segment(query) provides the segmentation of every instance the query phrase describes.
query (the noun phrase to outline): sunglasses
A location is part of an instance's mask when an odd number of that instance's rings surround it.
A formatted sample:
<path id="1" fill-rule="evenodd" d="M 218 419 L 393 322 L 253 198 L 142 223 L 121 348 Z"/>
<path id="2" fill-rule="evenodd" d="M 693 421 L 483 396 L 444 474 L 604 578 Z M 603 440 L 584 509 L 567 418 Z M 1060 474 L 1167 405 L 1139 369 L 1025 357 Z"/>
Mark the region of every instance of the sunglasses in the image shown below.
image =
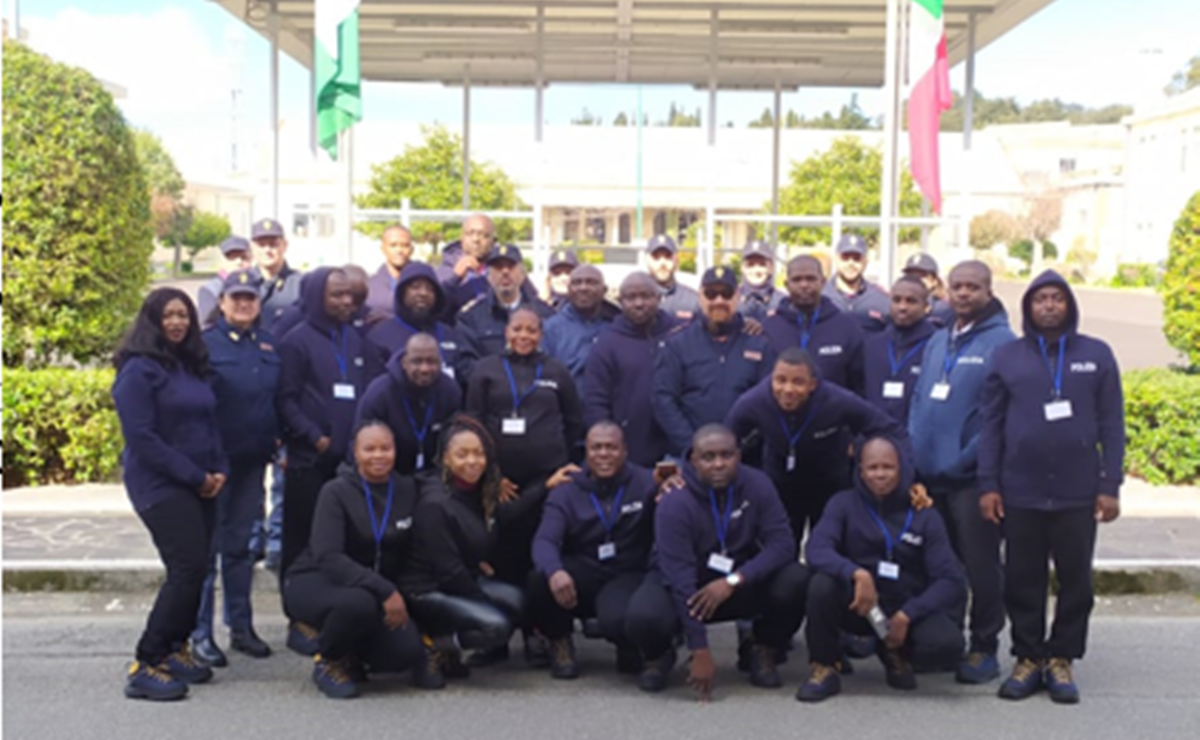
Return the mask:
<path id="1" fill-rule="evenodd" d="M 731 300 L 734 296 L 735 290 L 726 286 L 721 287 L 708 287 L 704 289 L 703 294 L 707 300 L 714 300 L 718 299 Z"/>

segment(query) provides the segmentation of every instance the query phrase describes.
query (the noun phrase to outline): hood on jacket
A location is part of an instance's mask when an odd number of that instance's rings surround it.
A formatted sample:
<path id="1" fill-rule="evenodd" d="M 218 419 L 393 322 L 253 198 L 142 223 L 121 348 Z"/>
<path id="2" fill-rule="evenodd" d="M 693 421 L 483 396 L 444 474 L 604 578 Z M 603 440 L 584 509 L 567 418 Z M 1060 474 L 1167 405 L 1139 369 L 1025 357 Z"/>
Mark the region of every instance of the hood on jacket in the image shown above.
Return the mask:
<path id="1" fill-rule="evenodd" d="M 710 486 L 702 481 L 696 468 L 690 461 L 692 447 L 688 446 L 680 460 L 679 467 L 681 476 L 693 494 L 707 502 L 708 498 L 708 491 Z M 736 492 L 742 489 L 745 480 L 744 463 L 739 463 L 737 472 L 730 484 L 730 489 Z"/>
<path id="2" fill-rule="evenodd" d="M 884 511 L 904 510 L 910 506 L 910 490 L 916 478 L 916 470 L 910 446 L 894 438 L 887 436 L 876 436 L 861 440 L 856 440 L 856 469 L 853 482 L 856 490 L 873 506 L 877 498 L 866 486 L 861 476 L 862 452 L 868 442 L 875 440 L 883 440 L 889 442 L 896 451 L 900 466 L 900 475 L 898 485 L 883 500 Z"/>
<path id="3" fill-rule="evenodd" d="M 815 312 L 817 316 L 817 324 L 823 323 L 842 313 L 841 309 L 827 296 L 822 294 Z M 783 301 L 776 313 L 781 315 L 790 321 L 795 322 L 801 311 L 794 305 L 789 297 Z"/>
<path id="4" fill-rule="evenodd" d="M 938 328 L 930 319 L 929 314 L 911 326 L 902 328 L 890 323 L 884 330 L 885 335 L 892 337 L 899 341 L 901 346 L 907 346 L 927 338 L 936 332 Z"/>
<path id="5" fill-rule="evenodd" d="M 584 463 L 579 472 L 571 474 L 571 479 L 580 489 L 589 493 L 595 493 L 599 488 L 599 481 L 591 476 L 590 468 Z M 627 459 L 609 482 L 614 485 L 619 486 L 626 485 L 632 478 L 633 470 Z"/>
<path id="6" fill-rule="evenodd" d="M 622 336 L 639 339 L 643 339 L 647 337 L 661 337 L 676 326 L 676 319 L 664 310 L 659 309 L 651 323 L 649 334 L 639 327 L 634 325 L 623 313 L 614 317 L 611 325 L 613 330 Z"/>
<path id="7" fill-rule="evenodd" d="M 1065 334 L 1073 334 L 1077 332 L 1079 321 L 1079 312 L 1076 298 L 1068 282 L 1059 273 L 1049 268 L 1032 281 L 1022 297 L 1022 326 L 1025 336 L 1030 337 L 1038 335 L 1038 331 L 1032 322 L 1031 313 L 1031 304 L 1033 293 L 1044 286 L 1055 285 L 1060 286 L 1066 293 L 1068 304 L 1068 310 Z"/>
<path id="8" fill-rule="evenodd" d="M 325 312 L 324 303 L 324 295 L 329 276 L 341 268 L 331 267 L 320 267 L 306 274 L 302 283 L 299 303 L 304 316 L 307 321 L 320 329 L 327 331 L 337 328 L 338 324 Z"/>
<path id="9" fill-rule="evenodd" d="M 411 315 L 402 304 L 402 298 L 405 288 L 414 281 L 420 279 L 428 280 L 434 287 L 435 302 L 426 322 L 436 322 L 436 318 L 444 314 L 447 307 L 448 299 L 445 292 L 432 267 L 424 263 L 418 262 L 411 262 L 402 269 L 400 278 L 395 288 L 393 309 L 395 314 L 414 326 Z"/>

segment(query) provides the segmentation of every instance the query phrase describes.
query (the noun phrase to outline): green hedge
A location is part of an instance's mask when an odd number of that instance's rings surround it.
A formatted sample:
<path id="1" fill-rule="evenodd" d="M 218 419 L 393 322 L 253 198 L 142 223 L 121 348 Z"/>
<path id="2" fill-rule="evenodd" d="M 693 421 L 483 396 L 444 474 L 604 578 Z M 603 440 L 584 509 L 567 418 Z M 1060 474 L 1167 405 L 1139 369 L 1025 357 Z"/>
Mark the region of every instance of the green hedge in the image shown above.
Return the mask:
<path id="1" fill-rule="evenodd" d="M 1125 398 L 1127 438 L 1126 469 L 1128 473 L 1145 479 L 1154 484 L 1183 484 L 1200 482 L 1200 387 L 1200 374 L 1174 370 L 1156 369 L 1126 372 L 1123 377 Z"/>

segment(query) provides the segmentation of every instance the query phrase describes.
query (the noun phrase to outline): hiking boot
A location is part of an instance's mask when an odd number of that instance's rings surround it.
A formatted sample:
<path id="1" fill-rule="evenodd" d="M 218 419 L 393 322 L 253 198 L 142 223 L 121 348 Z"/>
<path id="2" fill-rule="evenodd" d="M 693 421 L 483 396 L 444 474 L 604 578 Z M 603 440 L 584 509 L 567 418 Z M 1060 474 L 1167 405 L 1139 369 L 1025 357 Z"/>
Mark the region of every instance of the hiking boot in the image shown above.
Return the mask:
<path id="1" fill-rule="evenodd" d="M 328 660 L 317 654 L 314 658 L 314 665 L 312 677 L 319 690 L 328 697 L 334 699 L 346 699 L 358 696 L 359 692 L 357 684 L 353 681 L 349 673 L 346 659 Z"/>
<path id="2" fill-rule="evenodd" d="M 211 667 L 226 667 L 228 663 L 227 658 L 223 651 L 219 648 L 211 636 L 192 640 L 192 654 L 199 661 Z"/>
<path id="3" fill-rule="evenodd" d="M 663 691 L 667 686 L 670 674 L 676 663 L 677 657 L 676 651 L 672 647 L 655 659 L 645 658 L 643 669 L 638 678 L 638 686 L 643 692 L 656 693 Z"/>
<path id="4" fill-rule="evenodd" d="M 579 675 L 579 668 L 575 654 L 575 648 L 572 638 L 569 636 L 549 641 L 549 659 L 551 676 L 556 679 L 576 679 Z"/>
<path id="5" fill-rule="evenodd" d="M 188 685 L 162 668 L 148 665 L 139 661 L 134 661 L 130 666 L 124 691 L 126 697 L 156 701 L 170 701 L 183 699 L 188 693 Z"/>
<path id="6" fill-rule="evenodd" d="M 443 670 L 446 678 L 452 680 L 464 680 L 470 678 L 470 668 L 463 662 L 461 652 L 456 649 L 451 650 L 442 650 Z"/>
<path id="7" fill-rule="evenodd" d="M 290 650 L 306 657 L 315 656 L 319 650 L 319 634 L 316 629 L 307 624 L 297 621 L 292 621 L 289 625 L 286 645 Z"/>
<path id="8" fill-rule="evenodd" d="M 231 632 L 230 648 L 236 651 L 255 658 L 265 658 L 270 656 L 272 652 L 270 646 L 263 640 L 251 628 L 244 630 L 235 630 Z"/>
<path id="9" fill-rule="evenodd" d="M 437 648 L 429 637 L 423 635 L 424 659 L 413 669 L 412 678 L 413 685 L 426 690 L 440 690 L 446 688 L 445 653 Z"/>
<path id="10" fill-rule="evenodd" d="M 841 692 L 841 680 L 837 667 L 814 662 L 812 668 L 809 679 L 800 686 L 796 694 L 796 699 L 801 702 L 812 703 L 821 702 Z"/>
<path id="11" fill-rule="evenodd" d="M 213 678 L 213 672 L 210 667 L 197 661 L 191 652 L 189 646 L 185 643 L 178 651 L 169 655 L 160 668 L 164 669 L 173 677 L 187 684 L 204 684 Z"/>
<path id="12" fill-rule="evenodd" d="M 894 689 L 903 690 L 913 690 L 917 688 L 917 680 L 911 663 L 903 656 L 899 650 L 885 649 L 880 652 L 880 657 L 885 669 L 885 679 L 888 686 Z"/>
<path id="13" fill-rule="evenodd" d="M 956 682 L 964 684 L 983 684 L 999 677 L 999 666 L 995 653 L 971 652 L 960 662 L 956 672 Z"/>
<path id="14" fill-rule="evenodd" d="M 1043 679 L 1051 699 L 1054 703 L 1065 704 L 1077 704 L 1080 699 L 1078 688 L 1073 679 L 1071 660 L 1063 658 L 1051 658 L 1046 665 Z"/>
<path id="15" fill-rule="evenodd" d="M 510 656 L 509 646 L 507 644 L 486 650 L 476 650 L 469 655 L 466 662 L 467 666 L 473 668 L 482 668 L 497 664 L 508 660 Z"/>
<path id="16" fill-rule="evenodd" d="M 525 661 L 530 668 L 541 669 L 550 667 L 552 663 L 550 641 L 539 632 L 530 632 L 523 633 Z"/>
<path id="17" fill-rule="evenodd" d="M 751 685 L 762 688 L 778 688 L 782 686 L 782 682 L 776 667 L 776 661 L 777 649 L 755 642 L 751 646 L 749 652 L 749 678 Z"/>
<path id="18" fill-rule="evenodd" d="M 1010 677 L 1004 681 L 999 690 L 998 697 L 1011 700 L 1024 700 L 1044 687 L 1043 673 L 1045 669 L 1044 663 L 1026 658 L 1021 658 L 1014 666 Z"/>
<path id="19" fill-rule="evenodd" d="M 628 647 L 617 647 L 617 652 L 616 669 L 619 674 L 632 675 L 640 674 L 644 667 L 644 663 L 641 654 L 636 648 Z"/>

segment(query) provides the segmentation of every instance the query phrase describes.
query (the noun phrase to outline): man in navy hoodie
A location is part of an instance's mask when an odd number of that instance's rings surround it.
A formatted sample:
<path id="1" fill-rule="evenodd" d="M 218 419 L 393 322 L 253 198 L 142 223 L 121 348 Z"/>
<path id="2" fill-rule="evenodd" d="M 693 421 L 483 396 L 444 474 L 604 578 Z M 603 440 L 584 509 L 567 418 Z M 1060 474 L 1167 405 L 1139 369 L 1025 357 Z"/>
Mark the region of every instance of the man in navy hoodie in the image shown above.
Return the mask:
<path id="1" fill-rule="evenodd" d="M 890 324 L 881 332 L 869 334 L 864 342 L 864 398 L 903 424 L 907 425 L 910 398 L 920 372 L 924 347 L 936 329 L 928 316 L 929 294 L 925 284 L 917 278 L 905 275 L 894 282 L 891 293 Z"/>
<path id="2" fill-rule="evenodd" d="M 776 490 L 764 473 L 741 465 L 736 440 L 727 428 L 714 423 L 697 430 L 687 462 L 681 467 L 685 487 L 663 495 L 655 513 L 655 565 L 631 600 L 626 618 L 628 637 L 647 659 L 638 686 L 649 693 L 663 690 L 675 661 L 673 638 L 682 625 L 686 646 L 692 652 L 689 683 L 703 702 L 710 698 L 716 669 L 708 642 L 706 623 L 745 619 L 754 619 L 749 678 L 753 685 L 771 689 L 783 685 L 774 663 L 803 621 L 808 571 L 797 562 L 794 541 Z"/>
<path id="3" fill-rule="evenodd" d="M 367 333 L 367 339 L 380 348 L 385 358 L 389 358 L 405 347 L 410 338 L 419 333 L 426 333 L 436 338 L 441 359 L 442 372 L 454 380 L 466 375 L 461 372 L 460 339 L 456 329 L 439 320 L 446 313 L 447 298 L 432 268 L 421 262 L 411 262 L 402 270 L 394 294 L 394 302 L 390 311 L 393 315 L 373 325 Z"/>
<path id="4" fill-rule="evenodd" d="M 654 375 L 653 405 L 655 417 L 669 440 L 668 454 L 677 456 L 690 446 L 693 433 L 703 425 L 721 422 L 740 395 L 768 375 L 774 360 L 774 354 L 765 336 L 751 336 L 745 332 L 745 319 L 735 311 L 737 280 L 731 268 L 713 267 L 703 274 L 701 296 L 702 317 L 671 337 L 657 359 Z"/>
<path id="5" fill-rule="evenodd" d="M 867 334 L 882 331 L 888 323 L 888 294 L 882 288 L 866 280 L 864 274 L 867 262 L 867 248 L 865 240 L 858 234 L 843 234 L 836 247 L 834 274 L 824 288 L 824 293 L 844 312 L 853 316 Z"/>
<path id="6" fill-rule="evenodd" d="M 804 349 L 813 355 L 822 379 L 859 393 L 862 383 L 862 364 L 863 330 L 854 317 L 840 310 L 828 296 L 822 295 L 824 279 L 822 264 L 813 256 L 803 255 L 790 260 L 787 267 L 787 289 L 790 297 L 764 323 L 764 331 L 777 355 L 792 346 Z"/>
<path id="7" fill-rule="evenodd" d="M 872 636 L 871 612 L 877 606 L 876 618 L 885 617 L 887 631 L 877 651 L 883 663 L 888 686 L 906 691 L 917 687 L 914 669 L 937 669 L 960 658 L 964 639 L 956 615 L 966 597 L 966 579 L 951 547 L 941 518 L 933 508 L 919 508 L 911 495 L 915 474 L 905 443 L 885 437 L 873 437 L 862 446 L 853 488 L 838 493 L 829 503 L 825 515 L 806 546 L 806 559 L 812 571 L 807 598 L 806 640 L 812 664 L 810 679 L 797 692 L 799 701 L 818 702 L 840 692 L 840 655 L 839 631 Z"/>
<path id="8" fill-rule="evenodd" d="M 585 264 L 577 267 L 572 271 L 565 301 L 545 323 L 542 345 L 544 351 L 567 366 L 581 396 L 585 393 L 586 361 L 600 333 L 619 313 L 619 308 L 604 299 L 606 290 L 603 275 L 595 265 Z"/>
<path id="9" fill-rule="evenodd" d="M 666 436 L 654 417 L 652 406 L 655 361 L 670 334 L 681 327 L 668 313 L 660 309 L 661 294 L 655 281 L 647 273 L 635 272 L 627 276 L 620 286 L 619 299 L 622 313 L 600 334 L 585 364 L 585 374 L 591 381 L 584 390 L 584 423 L 589 427 L 601 421 L 610 420 L 621 426 L 629 449 L 630 461 L 647 468 L 660 461 L 667 452 Z"/>
<path id="10" fill-rule="evenodd" d="M 359 405 L 354 426 L 370 420 L 381 420 L 392 430 L 396 445 L 395 470 L 405 476 L 435 468 L 438 440 L 443 424 L 462 408 L 462 391 L 458 384 L 443 372 L 438 341 L 432 335 L 421 333 L 411 335 L 402 349 L 389 358 L 385 373 L 375 378 L 368 386 Z"/>
<path id="11" fill-rule="evenodd" d="M 971 591 L 969 652 L 958 667 L 957 681 L 972 684 L 985 683 L 1000 675 L 996 655 L 999 631 L 1004 627 L 1003 574 L 999 553 L 1001 528 L 980 516 L 976 465 L 982 419 L 980 412 L 982 390 L 993 352 L 1014 338 L 1004 306 L 993 296 L 991 270 L 982 262 L 966 260 L 949 273 L 950 295 L 956 316 L 954 323 L 936 332 L 926 344 L 921 361 L 922 371 L 913 390 L 908 421 L 919 477 L 928 488 L 948 528 L 953 546 L 966 569 Z"/>
<path id="12" fill-rule="evenodd" d="M 1012 675 L 1000 688 L 1001 698 L 1025 699 L 1044 685 L 1056 703 L 1077 703 L 1080 697 L 1071 672 L 1072 661 L 1083 657 L 1093 599 L 1092 564 L 1097 522 L 1112 522 L 1119 514 L 1119 489 L 1123 479 L 1125 432 L 1120 371 L 1107 343 L 1078 332 L 1079 307 L 1067 282 L 1054 271 L 1046 271 L 1031 283 L 1022 300 L 1024 336 L 995 350 L 983 392 L 978 472 L 983 516 L 1005 529 L 1005 603 L 1011 623 L 1012 651 L 1017 660 Z M 1053 559 L 1059 585 L 1052 630 L 1046 639 L 1048 562 Z"/>

